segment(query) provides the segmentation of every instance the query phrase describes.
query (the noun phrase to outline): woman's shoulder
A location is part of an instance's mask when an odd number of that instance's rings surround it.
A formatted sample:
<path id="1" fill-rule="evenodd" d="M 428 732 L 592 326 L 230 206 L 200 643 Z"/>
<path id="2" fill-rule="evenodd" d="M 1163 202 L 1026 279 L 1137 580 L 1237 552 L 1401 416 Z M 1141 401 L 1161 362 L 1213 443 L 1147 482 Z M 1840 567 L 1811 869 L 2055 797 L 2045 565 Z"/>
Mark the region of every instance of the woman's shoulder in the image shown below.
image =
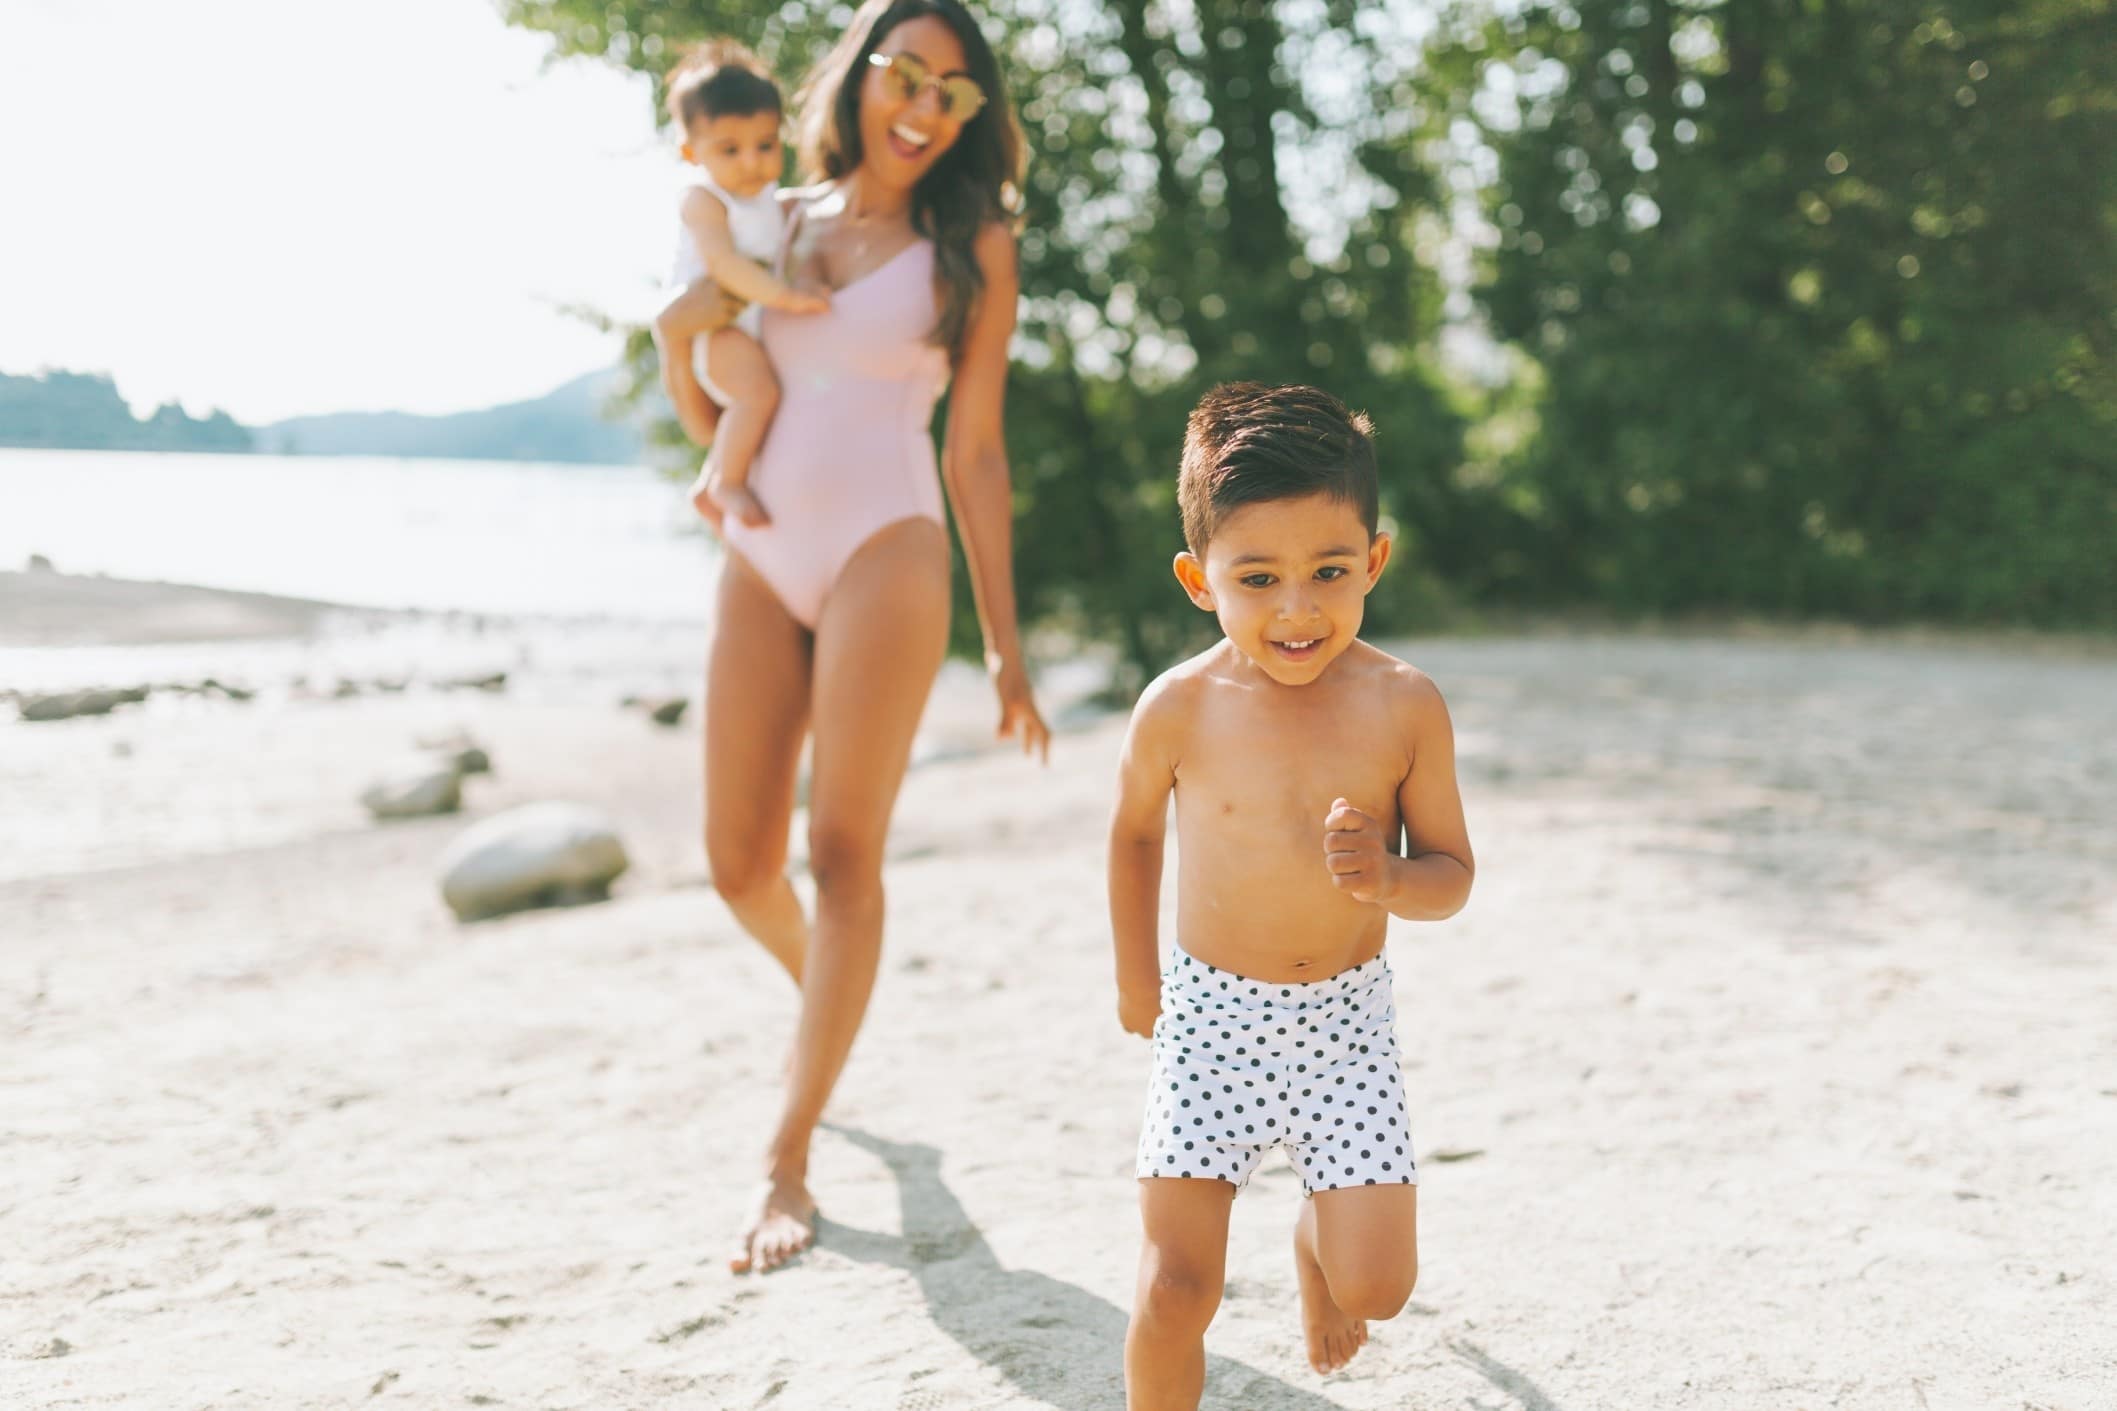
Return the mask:
<path id="1" fill-rule="evenodd" d="M 986 222 L 975 234 L 972 241 L 972 251 L 981 269 L 988 278 L 998 273 L 1014 271 L 1017 261 L 1017 240 L 1015 226 L 1011 219 L 997 218 Z"/>
<path id="2" fill-rule="evenodd" d="M 798 186 L 783 185 L 777 188 L 776 195 L 783 210 L 790 212 L 794 209 L 812 205 L 835 190 L 837 183 L 832 180 L 823 180 L 808 185 Z"/>

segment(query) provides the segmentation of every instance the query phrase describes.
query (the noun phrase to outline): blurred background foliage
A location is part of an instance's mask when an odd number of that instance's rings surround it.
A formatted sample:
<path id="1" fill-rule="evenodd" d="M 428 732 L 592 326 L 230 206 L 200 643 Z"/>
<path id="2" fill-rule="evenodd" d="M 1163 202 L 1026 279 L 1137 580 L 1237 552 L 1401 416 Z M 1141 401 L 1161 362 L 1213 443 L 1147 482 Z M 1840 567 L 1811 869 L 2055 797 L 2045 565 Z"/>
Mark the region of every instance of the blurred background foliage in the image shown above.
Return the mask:
<path id="1" fill-rule="evenodd" d="M 1186 411 L 1204 387 L 1229 378 L 1319 382 L 1374 416 L 1399 555 L 1370 609 L 1375 632 L 1420 631 L 1484 605 L 1662 614 L 1713 612 L 2099 627 L 2117 623 L 2117 0 L 1757 0 L 1423 5 L 1315 0 L 1004 0 L 983 10 L 1032 150 L 1021 246 L 1024 304 L 1008 410 L 1024 616 L 1117 646 L 1138 678 L 1210 634 L 1167 574 L 1180 545 L 1172 485 Z M 659 77 L 689 41 L 729 33 L 755 46 L 790 90 L 851 17 L 851 7 L 796 0 L 501 0 L 510 21 L 551 34 L 559 54 L 587 54 Z M 635 383 L 651 388 L 651 345 L 633 337 Z"/>

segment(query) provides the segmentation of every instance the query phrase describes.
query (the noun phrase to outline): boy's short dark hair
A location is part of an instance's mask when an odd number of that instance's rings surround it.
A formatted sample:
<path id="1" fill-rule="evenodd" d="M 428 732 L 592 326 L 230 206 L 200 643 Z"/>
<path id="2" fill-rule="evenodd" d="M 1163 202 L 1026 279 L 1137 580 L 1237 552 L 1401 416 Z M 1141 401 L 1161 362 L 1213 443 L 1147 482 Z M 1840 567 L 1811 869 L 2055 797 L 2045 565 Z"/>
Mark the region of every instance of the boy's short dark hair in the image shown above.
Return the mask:
<path id="1" fill-rule="evenodd" d="M 746 47 L 732 40 L 717 39 L 699 45 L 688 51 L 666 78 L 668 114 L 679 130 L 686 132 L 696 120 L 784 111 L 780 91 L 760 60 Z"/>
<path id="2" fill-rule="evenodd" d="M 1352 412 L 1334 395 L 1312 386 L 1238 382 L 1219 385 L 1204 395 L 1189 417 L 1178 485 L 1178 498 L 1187 545 L 1194 554 L 1201 554 L 1221 520 L 1240 506 L 1323 493 L 1354 507 L 1372 538 L 1378 526 L 1378 479 L 1372 442 L 1373 426 L 1366 414 Z"/>

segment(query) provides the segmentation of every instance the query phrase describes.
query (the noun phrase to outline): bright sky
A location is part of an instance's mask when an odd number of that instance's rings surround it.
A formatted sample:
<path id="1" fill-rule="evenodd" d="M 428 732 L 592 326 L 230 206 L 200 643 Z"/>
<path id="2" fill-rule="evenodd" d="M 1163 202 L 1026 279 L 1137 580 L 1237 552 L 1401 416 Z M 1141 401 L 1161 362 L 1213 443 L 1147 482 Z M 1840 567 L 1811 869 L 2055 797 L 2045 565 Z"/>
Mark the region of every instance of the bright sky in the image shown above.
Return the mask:
<path id="1" fill-rule="evenodd" d="M 0 5 L 0 371 L 107 370 L 136 408 L 175 398 L 195 413 L 219 405 L 247 423 L 333 410 L 452 411 L 532 396 L 616 358 L 618 344 L 560 309 L 579 302 L 636 318 L 662 275 L 674 240 L 675 161 L 654 131 L 647 81 L 586 60 L 546 66 L 547 39 L 504 26 L 490 0 L 5 0 Z"/>

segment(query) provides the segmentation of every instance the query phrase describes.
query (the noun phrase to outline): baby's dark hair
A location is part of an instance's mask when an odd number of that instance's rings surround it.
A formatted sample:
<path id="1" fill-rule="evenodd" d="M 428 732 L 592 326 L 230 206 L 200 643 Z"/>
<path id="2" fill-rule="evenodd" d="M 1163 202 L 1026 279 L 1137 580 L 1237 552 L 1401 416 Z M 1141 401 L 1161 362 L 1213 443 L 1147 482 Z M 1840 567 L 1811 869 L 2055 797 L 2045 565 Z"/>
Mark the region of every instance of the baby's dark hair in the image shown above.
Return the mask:
<path id="1" fill-rule="evenodd" d="M 686 132 L 696 120 L 784 111 L 780 90 L 756 55 L 734 40 L 714 39 L 689 49 L 666 79 L 668 116 L 680 131 Z"/>
<path id="2" fill-rule="evenodd" d="M 1349 410 L 1336 396 L 1315 387 L 1238 382 L 1218 385 L 1204 396 L 1189 416 L 1178 485 L 1178 497 L 1186 543 L 1193 554 L 1202 554 L 1219 523 L 1235 509 L 1250 504 L 1326 493 L 1355 509 L 1372 537 L 1378 526 L 1378 480 L 1369 417 Z"/>

